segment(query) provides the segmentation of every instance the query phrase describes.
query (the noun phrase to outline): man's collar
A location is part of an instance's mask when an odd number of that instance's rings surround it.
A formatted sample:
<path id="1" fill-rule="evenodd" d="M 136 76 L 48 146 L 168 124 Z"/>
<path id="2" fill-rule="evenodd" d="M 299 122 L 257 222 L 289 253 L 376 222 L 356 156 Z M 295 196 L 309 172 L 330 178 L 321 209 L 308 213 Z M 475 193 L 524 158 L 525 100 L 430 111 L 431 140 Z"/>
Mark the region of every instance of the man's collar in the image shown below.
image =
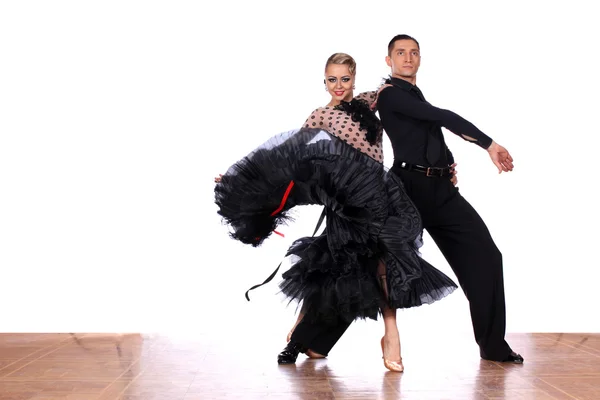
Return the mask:
<path id="1" fill-rule="evenodd" d="M 390 82 L 406 90 L 416 89 L 416 86 L 409 82 L 403 79 L 389 76 L 389 80 Z"/>

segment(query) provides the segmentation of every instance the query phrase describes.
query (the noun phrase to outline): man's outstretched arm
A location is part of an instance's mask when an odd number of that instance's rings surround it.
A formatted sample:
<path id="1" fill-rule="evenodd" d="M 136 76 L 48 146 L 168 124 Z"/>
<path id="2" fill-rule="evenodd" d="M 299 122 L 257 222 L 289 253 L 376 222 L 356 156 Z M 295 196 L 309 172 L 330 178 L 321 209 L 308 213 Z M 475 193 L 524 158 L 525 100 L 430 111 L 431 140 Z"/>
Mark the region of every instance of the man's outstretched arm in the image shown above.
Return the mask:
<path id="1" fill-rule="evenodd" d="M 480 130 L 473 124 L 457 114 L 451 111 L 439 108 L 418 99 L 412 96 L 407 92 L 403 90 L 384 88 L 379 95 L 377 105 L 381 113 L 386 110 L 402 114 L 415 119 L 429 121 L 434 121 L 465 140 L 476 144 L 482 148 L 487 150 L 493 163 L 498 168 L 499 173 L 504 172 L 512 171 L 514 167 L 512 157 L 506 149 L 495 142 Z"/>
<path id="2" fill-rule="evenodd" d="M 418 99 L 412 96 L 404 90 L 384 88 L 379 95 L 378 106 L 380 110 L 387 109 L 394 112 L 400 113 L 415 119 L 429 121 L 434 121 L 465 140 L 474 143 L 483 148 L 486 149 L 492 144 L 492 139 L 481 131 L 473 124 L 457 114 L 451 111 L 439 108 Z"/>

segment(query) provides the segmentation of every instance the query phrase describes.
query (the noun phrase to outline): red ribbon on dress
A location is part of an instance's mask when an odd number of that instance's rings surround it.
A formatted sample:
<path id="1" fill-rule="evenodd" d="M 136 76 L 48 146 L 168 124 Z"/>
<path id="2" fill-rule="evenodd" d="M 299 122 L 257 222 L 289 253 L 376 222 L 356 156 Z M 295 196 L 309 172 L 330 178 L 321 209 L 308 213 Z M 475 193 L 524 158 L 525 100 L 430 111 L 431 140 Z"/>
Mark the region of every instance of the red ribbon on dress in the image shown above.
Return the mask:
<path id="1" fill-rule="evenodd" d="M 271 214 L 271 216 L 273 216 L 279 213 L 283 208 L 292 189 L 294 185 L 294 181 L 292 179 L 289 184 L 285 192 L 279 207 L 274 211 Z"/>
<path id="2" fill-rule="evenodd" d="M 291 191 L 295 183 L 292 179 L 289 184 L 285 192 L 281 202 L 278 208 L 269 215 L 273 216 L 279 213 L 283 209 Z M 286 237 L 281 233 L 276 230 L 273 232 L 282 237 Z M 261 238 L 256 238 L 257 240 Z"/>

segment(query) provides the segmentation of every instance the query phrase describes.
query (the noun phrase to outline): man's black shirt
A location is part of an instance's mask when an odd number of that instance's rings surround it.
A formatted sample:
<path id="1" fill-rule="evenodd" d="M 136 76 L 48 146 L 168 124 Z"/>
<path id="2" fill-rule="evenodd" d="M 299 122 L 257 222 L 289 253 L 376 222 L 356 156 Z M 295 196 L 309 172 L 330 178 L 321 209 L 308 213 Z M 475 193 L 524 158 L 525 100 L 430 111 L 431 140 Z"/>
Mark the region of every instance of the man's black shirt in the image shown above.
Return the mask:
<path id="1" fill-rule="evenodd" d="M 395 162 L 401 161 L 426 166 L 447 166 L 454 162 L 452 155 L 444 141 L 441 127 L 444 127 L 460 137 L 485 149 L 491 145 L 492 139 L 486 135 L 473 124 L 451 111 L 435 107 L 428 103 L 418 87 L 402 79 L 392 77 L 388 82 L 395 86 L 384 88 L 378 96 L 377 106 L 384 130 L 390 139 L 393 149 Z M 427 147 L 428 141 L 434 142 L 436 137 L 438 138 L 440 156 L 438 161 L 433 164 L 427 161 Z M 472 137 L 475 141 L 466 138 L 461 135 Z"/>

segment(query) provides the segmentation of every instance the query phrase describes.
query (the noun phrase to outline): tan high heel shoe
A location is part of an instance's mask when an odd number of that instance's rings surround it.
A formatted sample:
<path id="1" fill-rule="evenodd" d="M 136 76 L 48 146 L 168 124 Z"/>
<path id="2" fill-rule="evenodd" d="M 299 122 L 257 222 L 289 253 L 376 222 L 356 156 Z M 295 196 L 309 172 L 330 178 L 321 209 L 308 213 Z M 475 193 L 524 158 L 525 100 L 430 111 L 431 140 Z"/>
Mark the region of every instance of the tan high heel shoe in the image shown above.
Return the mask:
<path id="1" fill-rule="evenodd" d="M 404 367 L 402 363 L 402 357 L 400 357 L 400 362 L 387 360 L 385 357 L 384 346 L 384 337 L 382 337 L 381 341 L 382 355 L 383 353 L 382 359 L 383 357 L 384 366 L 389 370 L 393 372 L 402 372 L 404 371 Z"/>

